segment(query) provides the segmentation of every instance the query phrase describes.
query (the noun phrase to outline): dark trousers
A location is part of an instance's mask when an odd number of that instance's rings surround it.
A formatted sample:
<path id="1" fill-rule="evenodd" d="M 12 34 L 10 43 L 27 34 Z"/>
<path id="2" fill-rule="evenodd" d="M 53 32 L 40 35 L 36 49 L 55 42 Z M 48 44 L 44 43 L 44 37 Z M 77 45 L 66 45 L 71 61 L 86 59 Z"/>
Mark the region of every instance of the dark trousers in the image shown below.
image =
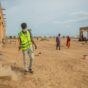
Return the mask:
<path id="1" fill-rule="evenodd" d="M 56 50 L 58 50 L 58 47 L 60 51 L 60 44 L 58 42 L 56 45 Z"/>

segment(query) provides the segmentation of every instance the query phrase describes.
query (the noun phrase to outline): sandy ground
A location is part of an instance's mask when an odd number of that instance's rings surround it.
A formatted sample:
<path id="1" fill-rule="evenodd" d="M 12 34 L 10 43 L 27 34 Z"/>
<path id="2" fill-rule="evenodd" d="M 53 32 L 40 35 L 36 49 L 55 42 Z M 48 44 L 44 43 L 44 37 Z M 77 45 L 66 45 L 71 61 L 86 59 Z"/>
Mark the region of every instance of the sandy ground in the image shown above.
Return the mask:
<path id="1" fill-rule="evenodd" d="M 53 38 L 52 40 L 46 41 L 39 41 L 35 40 L 37 44 L 38 48 L 39 49 L 35 50 L 35 56 L 33 68 L 34 72 L 33 74 L 28 73 L 25 75 L 23 71 L 22 54 L 22 52 L 20 51 L 18 51 L 18 44 L 12 43 L 14 44 L 8 44 L 6 45 L 2 48 L 0 48 L 0 88 L 88 88 L 88 59 L 82 59 L 84 55 L 88 55 L 88 43 L 81 43 L 76 40 L 72 40 L 70 49 L 66 48 L 65 44 L 65 40 L 62 40 L 62 44 L 60 52 L 59 50 L 55 50 L 55 41 Z"/>

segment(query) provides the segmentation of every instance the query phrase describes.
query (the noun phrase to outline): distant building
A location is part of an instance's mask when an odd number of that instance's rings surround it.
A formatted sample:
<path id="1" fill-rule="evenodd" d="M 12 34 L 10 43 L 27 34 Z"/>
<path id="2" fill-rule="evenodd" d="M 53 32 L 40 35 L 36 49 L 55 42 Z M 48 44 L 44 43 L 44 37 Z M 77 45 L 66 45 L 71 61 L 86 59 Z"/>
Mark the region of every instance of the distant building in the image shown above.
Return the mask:
<path id="1" fill-rule="evenodd" d="M 4 20 L 2 8 L 0 3 L 0 43 L 2 43 L 2 41 L 5 37 L 5 25 Z"/>

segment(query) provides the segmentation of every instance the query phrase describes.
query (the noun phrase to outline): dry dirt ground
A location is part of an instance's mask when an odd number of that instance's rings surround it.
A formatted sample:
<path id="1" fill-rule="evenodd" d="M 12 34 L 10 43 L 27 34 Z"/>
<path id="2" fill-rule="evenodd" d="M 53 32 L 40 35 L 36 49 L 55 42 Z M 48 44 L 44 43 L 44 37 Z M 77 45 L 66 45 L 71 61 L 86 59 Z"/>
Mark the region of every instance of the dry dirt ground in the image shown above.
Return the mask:
<path id="1" fill-rule="evenodd" d="M 23 70 L 22 53 L 21 51 L 18 51 L 18 44 L 16 43 L 8 44 L 4 46 L 2 47 L 4 48 L 0 48 L 0 88 L 88 88 L 88 58 L 84 59 L 83 58 L 84 55 L 88 55 L 88 43 L 81 43 L 76 40 L 72 40 L 71 42 L 71 46 L 68 50 L 68 48 L 66 48 L 65 40 L 63 38 L 62 43 L 61 50 L 55 50 L 55 41 L 54 39 L 50 39 L 49 41 L 44 40 L 40 41 L 41 40 L 35 40 L 37 44 L 38 48 L 39 49 L 35 50 L 35 56 L 33 68 L 34 72 L 33 74 L 27 73 L 28 74 L 24 74 Z"/>

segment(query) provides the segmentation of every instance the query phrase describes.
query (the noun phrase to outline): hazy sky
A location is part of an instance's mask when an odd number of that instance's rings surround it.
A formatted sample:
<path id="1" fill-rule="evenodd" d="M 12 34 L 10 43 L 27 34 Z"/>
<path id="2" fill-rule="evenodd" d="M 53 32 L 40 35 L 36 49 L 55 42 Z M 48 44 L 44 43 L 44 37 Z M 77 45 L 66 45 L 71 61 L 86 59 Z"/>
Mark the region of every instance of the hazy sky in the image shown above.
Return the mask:
<path id="1" fill-rule="evenodd" d="M 61 33 L 63 35 L 67 35 L 69 34 L 73 36 L 74 35 L 78 35 L 79 33 L 79 28 L 82 26 L 88 26 L 88 0 L 0 0 L 2 4 L 2 7 L 6 9 L 7 10 L 3 12 L 6 14 L 6 24 L 7 34 L 12 35 L 17 35 L 20 30 L 21 30 L 20 25 L 22 22 L 26 22 L 28 25 L 28 27 L 32 29 L 33 36 L 34 35 L 58 35 L 56 34 Z"/>

